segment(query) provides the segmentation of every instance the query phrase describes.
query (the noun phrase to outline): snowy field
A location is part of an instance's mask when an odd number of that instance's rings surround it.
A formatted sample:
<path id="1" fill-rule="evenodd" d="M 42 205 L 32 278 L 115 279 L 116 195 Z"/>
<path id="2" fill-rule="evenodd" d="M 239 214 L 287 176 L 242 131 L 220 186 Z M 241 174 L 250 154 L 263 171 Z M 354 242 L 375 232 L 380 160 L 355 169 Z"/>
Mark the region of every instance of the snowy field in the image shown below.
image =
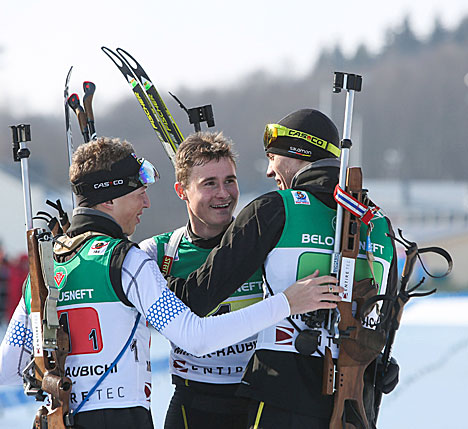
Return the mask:
<path id="1" fill-rule="evenodd" d="M 468 294 L 431 297 L 412 301 L 406 306 L 401 328 L 397 335 L 393 353 L 401 366 L 400 383 L 392 394 L 383 398 L 378 425 L 378 429 L 438 429 L 442 428 L 461 429 L 468 428 L 464 411 L 464 405 L 468 382 L 468 368 L 466 364 L 468 357 Z M 173 391 L 167 369 L 169 345 L 165 339 L 155 333 L 153 337 L 152 350 L 153 384 L 152 403 L 153 416 L 156 428 L 162 428 L 166 409 Z M 32 427 L 33 416 L 40 405 L 25 397 L 20 387 L 4 387 L 0 388 L 0 429 L 28 429 Z"/>

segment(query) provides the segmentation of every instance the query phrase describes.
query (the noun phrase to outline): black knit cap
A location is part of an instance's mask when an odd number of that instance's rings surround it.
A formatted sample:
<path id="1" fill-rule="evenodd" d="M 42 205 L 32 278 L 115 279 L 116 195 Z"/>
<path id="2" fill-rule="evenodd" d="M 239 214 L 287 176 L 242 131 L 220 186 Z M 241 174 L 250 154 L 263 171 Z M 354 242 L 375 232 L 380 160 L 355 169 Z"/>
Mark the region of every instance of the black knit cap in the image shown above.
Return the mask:
<path id="1" fill-rule="evenodd" d="M 339 132 L 332 120 L 318 110 L 310 109 L 302 109 L 291 113 L 280 120 L 278 124 L 294 130 L 305 132 L 328 142 L 339 148 Z M 281 136 L 272 142 L 266 150 L 266 153 L 271 153 L 312 162 L 324 158 L 336 158 L 336 156 L 328 151 L 299 138 Z"/>

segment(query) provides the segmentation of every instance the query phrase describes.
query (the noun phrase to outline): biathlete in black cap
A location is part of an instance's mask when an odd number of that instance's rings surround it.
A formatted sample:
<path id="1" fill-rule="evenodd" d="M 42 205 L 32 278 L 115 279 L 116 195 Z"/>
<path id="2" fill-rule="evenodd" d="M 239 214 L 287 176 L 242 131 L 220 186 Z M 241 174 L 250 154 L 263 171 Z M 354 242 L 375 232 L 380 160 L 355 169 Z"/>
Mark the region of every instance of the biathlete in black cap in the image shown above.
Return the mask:
<path id="1" fill-rule="evenodd" d="M 317 110 L 303 109 L 290 114 L 275 124 L 268 124 L 265 129 L 264 144 L 269 163 L 266 175 L 277 182 L 279 191 L 271 192 L 256 199 L 243 209 L 225 233 L 219 246 L 212 251 L 203 265 L 184 280 L 174 278 L 169 280 L 169 286 L 196 314 L 205 315 L 216 305 L 230 295 L 258 269 L 263 267 L 265 297 L 281 293 L 292 281 L 318 271 L 322 274 L 330 273 L 330 260 L 333 249 L 336 205 L 333 195 L 338 179 L 340 165 L 338 159 L 340 153 L 338 129 L 329 118 Z M 248 427 L 268 429 L 279 428 L 328 428 L 334 397 L 321 395 L 324 346 L 331 347 L 334 359 L 338 356 L 338 350 L 326 329 L 321 329 L 317 351 L 308 356 L 300 355 L 294 346 L 296 337 L 307 326 L 299 316 L 289 320 L 285 319 L 259 333 L 255 353 L 248 365 L 237 394 L 250 398 Z M 393 244 L 385 234 L 392 228 L 386 218 L 378 214 L 370 237 L 376 249 L 374 267 L 383 292 L 388 284 L 396 280 L 396 261 Z M 371 277 L 369 265 L 357 262 L 356 279 Z"/>
<path id="2" fill-rule="evenodd" d="M 70 337 L 71 351 L 66 360 L 65 367 L 66 374 L 73 382 L 70 405 L 74 418 L 74 428 L 126 429 L 131 428 L 153 428 L 150 407 L 151 390 L 150 339 L 149 324 L 171 341 L 194 355 L 202 355 L 239 341 L 279 321 L 290 314 L 336 306 L 329 301 L 340 301 L 326 286 L 332 279 L 328 276 L 297 282 L 284 293 L 239 311 L 211 318 L 199 318 L 168 289 L 156 263 L 127 238 L 135 230 L 144 209 L 151 206 L 145 188 L 157 179 L 157 172 L 149 162 L 136 156 L 131 144 L 116 139 L 100 138 L 77 148 L 70 169 L 70 179 L 78 201 L 68 233 L 58 238 L 54 248 L 54 278 L 60 294 L 57 306 L 60 319 L 65 320 Z M 30 288 L 26 283 L 25 292 L 12 318 L 0 348 L 0 384 L 20 383 L 22 371 L 31 359 L 32 341 L 30 310 Z M 340 292 L 341 288 L 333 285 L 333 292 Z"/>

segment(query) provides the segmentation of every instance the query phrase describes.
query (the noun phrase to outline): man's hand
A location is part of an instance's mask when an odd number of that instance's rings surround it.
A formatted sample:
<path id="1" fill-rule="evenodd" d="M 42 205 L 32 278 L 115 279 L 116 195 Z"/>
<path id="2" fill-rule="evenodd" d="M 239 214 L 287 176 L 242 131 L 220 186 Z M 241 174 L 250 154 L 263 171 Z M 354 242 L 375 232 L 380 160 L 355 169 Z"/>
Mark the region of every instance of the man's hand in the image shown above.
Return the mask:
<path id="1" fill-rule="evenodd" d="M 291 315 L 305 313 L 322 309 L 334 309 L 341 300 L 341 297 L 336 293 L 341 293 L 345 290 L 337 284 L 337 279 L 329 275 L 325 276 L 318 276 L 319 272 L 317 269 L 313 274 L 298 281 L 286 289 L 284 293 L 288 299 L 291 311 Z"/>

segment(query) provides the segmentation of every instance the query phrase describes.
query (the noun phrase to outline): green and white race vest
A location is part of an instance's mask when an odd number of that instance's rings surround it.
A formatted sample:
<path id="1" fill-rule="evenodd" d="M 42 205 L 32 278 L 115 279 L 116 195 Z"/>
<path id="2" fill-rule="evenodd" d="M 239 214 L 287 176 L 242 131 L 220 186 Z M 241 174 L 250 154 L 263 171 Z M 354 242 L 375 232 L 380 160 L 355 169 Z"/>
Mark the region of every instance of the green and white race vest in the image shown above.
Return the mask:
<path id="1" fill-rule="evenodd" d="M 265 262 L 266 278 L 274 294 L 280 293 L 297 280 L 311 274 L 318 268 L 320 276 L 329 274 L 335 234 L 336 210 L 331 209 L 307 192 L 292 190 L 278 191 L 284 202 L 286 218 L 284 228 L 280 239 L 276 246 L 269 254 Z M 385 235 L 388 230 L 387 220 L 378 212 L 372 221 L 373 227 L 369 245 L 375 257 L 374 268 L 375 279 L 379 286 L 379 293 L 385 293 L 390 266 L 393 256 L 393 246 L 390 238 Z M 298 353 L 293 344 L 299 332 L 285 318 L 283 321 L 263 331 L 258 334 L 257 349 L 265 349 Z M 372 277 L 366 256 L 367 225 L 361 224 L 359 256 L 356 262 L 355 281 Z M 333 358 L 338 357 L 338 349 L 325 329 L 321 329 L 319 350 L 323 353 L 325 346 L 331 347 Z M 378 317 L 375 310 L 366 318 L 366 326 L 373 327 Z M 293 319 L 300 329 L 308 329 L 298 314 Z M 316 351 L 315 356 L 320 356 Z"/>
<path id="2" fill-rule="evenodd" d="M 105 236 L 90 238 L 71 259 L 64 263 L 54 263 L 54 278 L 60 293 L 57 307 L 59 318 L 66 321 L 70 335 L 71 351 L 66 360 L 66 374 L 73 382 L 70 404 L 72 409 L 76 408 L 100 377 L 110 366 L 122 349 L 129 337 L 136 320 L 137 312 L 135 308 L 127 306 L 120 301 L 111 284 L 109 273 L 111 255 L 115 247 L 121 240 Z M 151 392 L 151 374 L 149 350 L 150 333 L 146 326 L 146 320 L 141 320 L 131 343 L 118 363 L 83 407 L 82 411 L 106 408 L 119 408 L 141 406 L 149 409 Z M 25 301 L 30 306 L 30 289 L 26 288 Z"/>
<path id="3" fill-rule="evenodd" d="M 172 347 L 170 357 L 170 372 L 185 379 L 208 383 L 223 384 L 240 383 L 242 375 L 247 364 L 255 349 L 256 335 L 233 345 L 200 357 L 193 356 L 182 349 L 171 343 Z M 262 300 L 263 295 L 262 284 L 262 271 L 258 269 L 249 280 L 236 290 L 237 291 L 211 311 L 208 316 L 218 315 L 241 309 Z M 170 274 L 177 277 L 185 278 L 204 263 L 211 250 L 197 247 L 183 235 L 174 258 Z M 157 247 L 157 263 L 161 267 L 172 232 L 153 237 Z"/>

